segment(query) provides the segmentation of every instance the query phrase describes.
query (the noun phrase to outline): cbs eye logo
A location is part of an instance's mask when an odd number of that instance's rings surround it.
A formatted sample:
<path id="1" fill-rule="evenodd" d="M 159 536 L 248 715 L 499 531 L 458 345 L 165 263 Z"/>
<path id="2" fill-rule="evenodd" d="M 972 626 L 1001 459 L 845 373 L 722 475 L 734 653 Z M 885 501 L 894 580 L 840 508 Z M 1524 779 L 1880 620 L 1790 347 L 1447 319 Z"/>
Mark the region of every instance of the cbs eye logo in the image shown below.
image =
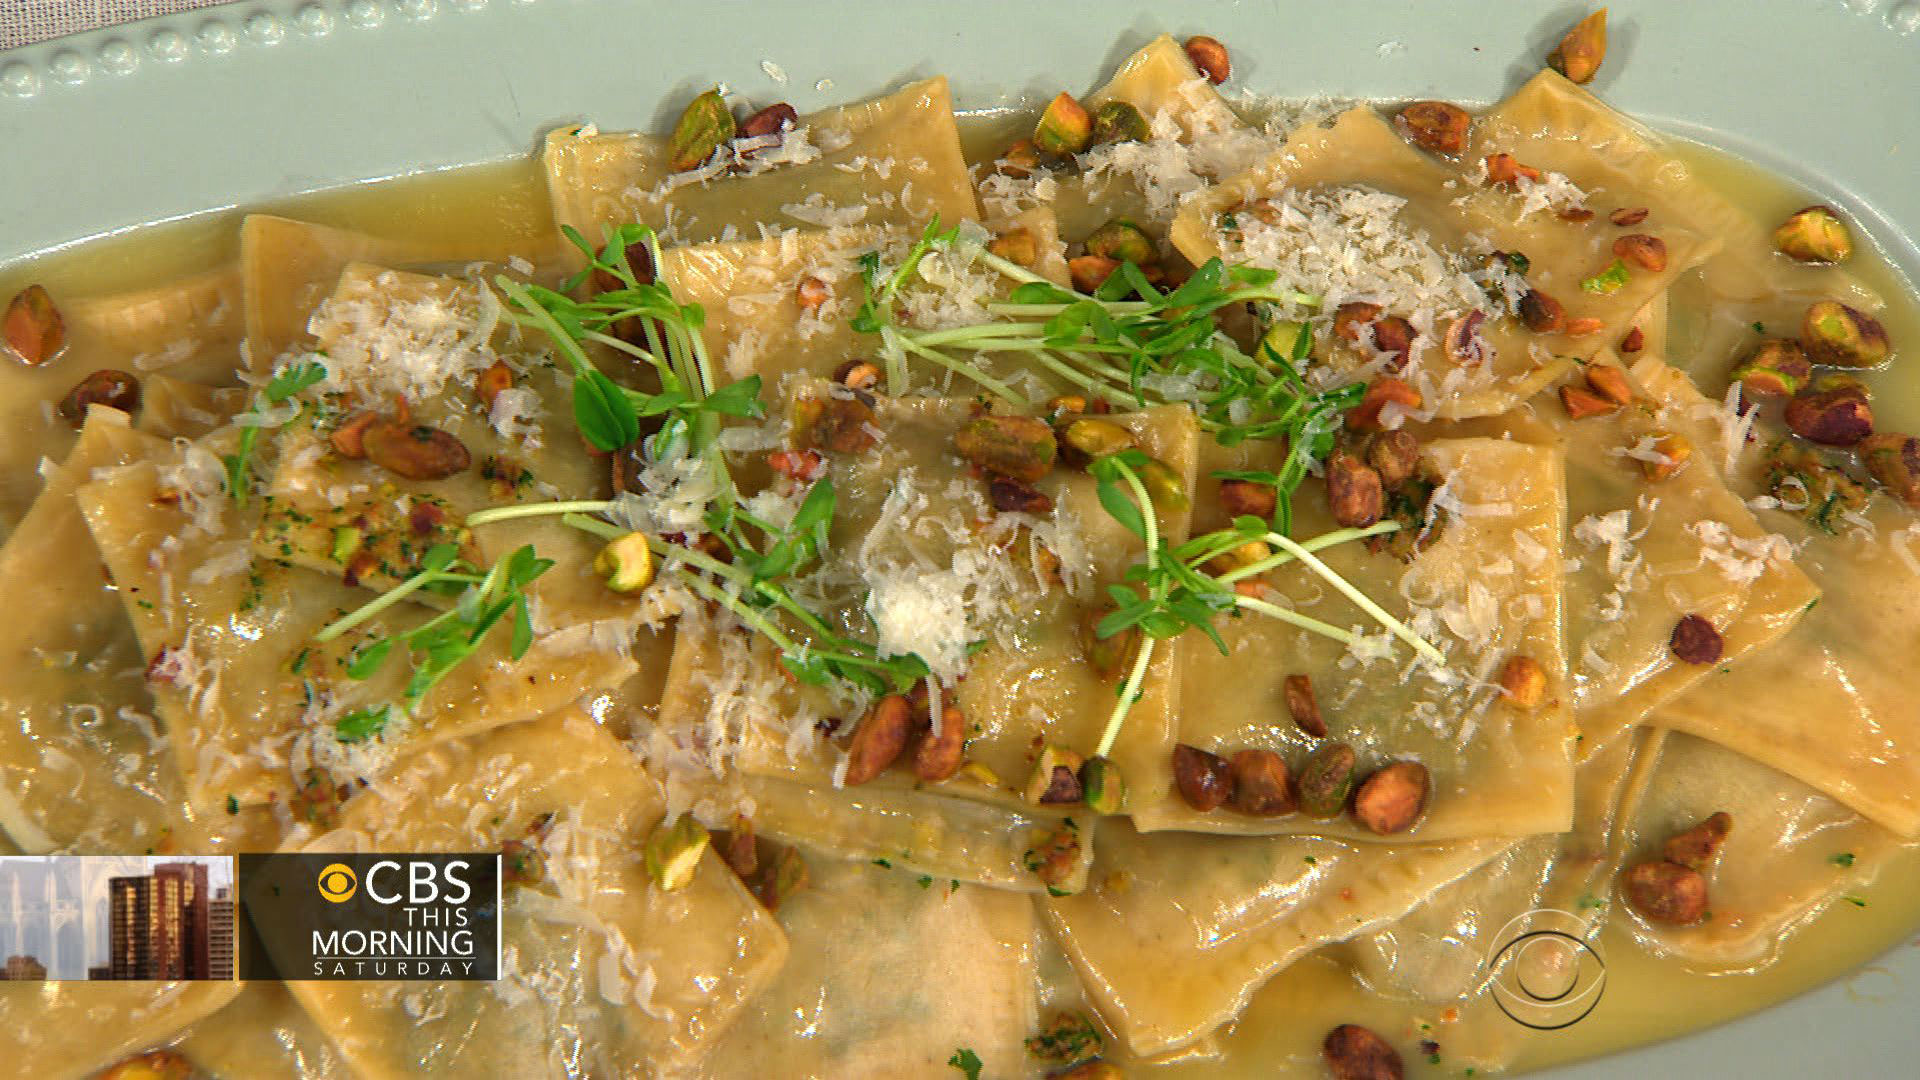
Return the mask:
<path id="1" fill-rule="evenodd" d="M 319 872 L 316 883 L 317 891 L 322 898 L 332 903 L 343 903 L 355 896 L 358 886 L 356 873 L 344 863 L 334 863 L 326 866 Z"/>
<path id="2" fill-rule="evenodd" d="M 1542 908 L 1517 916 L 1496 936 L 1482 970 L 1489 975 L 1490 997 L 1507 1016 L 1522 1026 L 1541 1031 L 1561 1030 L 1580 1022 L 1596 1008 L 1607 986 L 1606 964 L 1590 941 L 1596 929 L 1592 921 L 1561 909 Z"/>

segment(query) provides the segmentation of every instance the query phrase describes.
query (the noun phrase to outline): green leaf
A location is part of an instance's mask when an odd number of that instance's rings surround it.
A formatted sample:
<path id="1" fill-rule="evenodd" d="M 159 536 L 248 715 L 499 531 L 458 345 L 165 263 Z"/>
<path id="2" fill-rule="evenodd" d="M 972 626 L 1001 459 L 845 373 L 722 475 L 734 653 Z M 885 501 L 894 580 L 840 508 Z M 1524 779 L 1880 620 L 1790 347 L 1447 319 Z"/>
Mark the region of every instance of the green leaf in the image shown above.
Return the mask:
<path id="1" fill-rule="evenodd" d="M 335 724 L 336 736 L 340 742 L 349 743 L 364 741 L 382 732 L 390 719 L 390 706 L 383 706 L 357 709 L 340 718 Z"/>
<path id="2" fill-rule="evenodd" d="M 422 570 L 434 572 L 443 572 L 453 566 L 459 555 L 459 547 L 450 543 L 442 543 L 431 546 L 422 557 L 420 563 Z"/>
<path id="3" fill-rule="evenodd" d="M 1136 626 L 1155 613 L 1151 604 L 1136 604 L 1131 607 L 1117 610 L 1103 617 L 1096 626 L 1095 637 L 1100 640 L 1105 640 Z"/>
<path id="4" fill-rule="evenodd" d="M 1072 304 L 1080 299 L 1078 295 L 1053 283 L 1041 281 L 1024 283 L 1012 289 L 1008 295 L 1008 302 L 1025 305 Z"/>
<path id="5" fill-rule="evenodd" d="M 686 393 L 675 390 L 652 395 L 639 394 L 635 392 L 630 393 L 630 397 L 636 398 L 636 412 L 638 417 L 645 418 L 664 414 L 685 407 L 693 401 Z"/>
<path id="6" fill-rule="evenodd" d="M 834 676 L 825 661 L 816 655 L 810 654 L 804 657 L 783 653 L 779 658 L 781 665 L 803 683 L 810 685 L 825 685 Z"/>
<path id="7" fill-rule="evenodd" d="M 509 590 L 516 590 L 523 587 L 539 577 L 555 565 L 553 560 L 538 557 L 534 547 L 529 544 L 517 549 L 508 556 L 506 575 Z"/>
<path id="8" fill-rule="evenodd" d="M 263 391 L 264 397 L 269 404 L 278 405 L 305 389 L 326 378 L 329 369 L 317 362 L 307 361 L 283 369 L 270 380 Z"/>
<path id="9" fill-rule="evenodd" d="M 373 643 L 358 652 L 345 668 L 349 678 L 356 680 L 364 680 L 374 675 L 387 659 L 395 642 L 393 638 L 384 638 Z"/>
<path id="10" fill-rule="evenodd" d="M 639 419 L 634 406 L 624 390 L 599 371 L 590 371 L 578 375 L 574 381 L 572 395 L 574 416 L 577 427 L 592 445 L 601 450 L 610 452 L 628 446 L 639 437 Z"/>
<path id="11" fill-rule="evenodd" d="M 512 659 L 517 661 L 523 658 L 529 650 L 533 642 L 533 631 L 531 626 L 528 605 L 523 595 L 514 600 L 514 618 L 509 652 Z"/>
<path id="12" fill-rule="evenodd" d="M 947 1064 L 963 1073 L 967 1080 L 979 1080 L 983 1062 L 971 1048 L 958 1048 L 948 1060 Z"/>
<path id="13" fill-rule="evenodd" d="M 764 404 L 760 401 L 761 379 L 759 375 L 754 375 L 722 387 L 706 397 L 703 403 L 704 407 L 714 412 L 730 416 L 756 418 L 764 416 Z"/>
<path id="14" fill-rule="evenodd" d="M 805 533 L 830 522 L 836 510 L 836 491 L 830 479 L 823 477 L 812 485 L 788 527 L 788 531 L 793 534 Z"/>
<path id="15" fill-rule="evenodd" d="M 1117 482 L 1102 480 L 1097 484 L 1096 493 L 1099 501 L 1105 510 L 1128 531 L 1144 541 L 1147 536 L 1145 522 L 1139 507 L 1130 492 L 1123 490 Z"/>

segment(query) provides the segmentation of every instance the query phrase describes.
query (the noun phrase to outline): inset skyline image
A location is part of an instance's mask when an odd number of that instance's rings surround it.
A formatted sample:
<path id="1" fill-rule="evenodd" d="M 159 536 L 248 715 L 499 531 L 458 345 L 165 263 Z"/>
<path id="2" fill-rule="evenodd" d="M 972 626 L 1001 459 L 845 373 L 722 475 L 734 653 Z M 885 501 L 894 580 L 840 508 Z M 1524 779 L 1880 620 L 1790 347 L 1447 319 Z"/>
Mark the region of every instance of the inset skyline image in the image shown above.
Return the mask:
<path id="1" fill-rule="evenodd" d="M 8 980 L 169 979 L 232 978 L 234 933 L 231 860 L 223 856 L 0 856 L 0 976 Z"/>

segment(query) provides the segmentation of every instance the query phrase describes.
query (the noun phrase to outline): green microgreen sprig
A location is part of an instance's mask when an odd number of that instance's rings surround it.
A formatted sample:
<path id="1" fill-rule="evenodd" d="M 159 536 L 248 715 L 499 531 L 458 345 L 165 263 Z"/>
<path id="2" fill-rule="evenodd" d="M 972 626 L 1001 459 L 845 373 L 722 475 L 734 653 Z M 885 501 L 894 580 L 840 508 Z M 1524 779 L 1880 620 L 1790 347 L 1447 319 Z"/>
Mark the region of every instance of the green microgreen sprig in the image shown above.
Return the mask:
<path id="1" fill-rule="evenodd" d="M 1317 462 L 1329 453 L 1345 415 L 1364 395 L 1364 385 L 1354 383 L 1326 391 L 1313 388 L 1302 375 L 1312 336 L 1300 332 L 1285 355 L 1264 342 L 1250 356 L 1218 325 L 1219 312 L 1242 303 L 1317 306 L 1317 297 L 1274 287 L 1275 272 L 1211 259 L 1176 288 L 1165 292 L 1150 283 L 1138 266 L 1125 262 L 1092 295 L 1066 289 L 985 250 L 969 250 L 970 256 L 1016 283 L 1006 299 L 986 306 L 1005 321 L 919 332 L 893 323 L 893 302 L 929 251 L 959 246 L 959 230 L 937 231 L 937 223 L 926 230 L 897 269 L 882 276 L 878 252 L 866 256 L 868 298 L 851 324 L 856 331 L 880 334 L 891 385 L 903 386 L 908 357 L 926 360 L 961 375 L 1018 407 L 1031 406 L 1026 397 L 960 355 L 1010 355 L 1028 361 L 1112 406 L 1127 409 L 1179 402 L 1192 406 L 1201 426 L 1224 446 L 1252 439 L 1288 439 L 1290 451 L 1274 482 L 1279 492 L 1274 524 L 1281 532 L 1291 532 L 1291 495 Z M 1193 396 L 1172 397 L 1155 376 L 1189 380 Z"/>
<path id="2" fill-rule="evenodd" d="M 639 280 L 626 254 L 636 246 L 645 249 L 653 266 L 661 264 L 657 235 L 645 225 L 631 224 L 607 230 L 605 243 L 597 249 L 574 228 L 562 227 L 567 238 L 586 255 L 590 263 L 557 291 L 499 276 L 494 284 L 510 301 L 509 315 L 517 324 L 542 330 L 574 369 L 572 406 L 577 427 L 593 446 L 604 451 L 620 450 L 639 439 L 642 419 L 665 416 L 668 439 L 684 433 L 697 451 L 718 432 L 723 418 L 764 416 L 758 375 L 720 387 L 702 336 L 706 313 L 699 304 L 680 304 L 665 283 Z M 589 342 L 645 361 L 658 376 L 662 388 L 655 394 L 618 384 L 595 365 L 585 350 Z M 571 295 L 598 272 L 610 275 L 619 286 L 578 301 Z M 632 343 L 613 332 L 616 326 L 636 320 L 645 345 Z"/>
<path id="3" fill-rule="evenodd" d="M 1145 545 L 1144 557 L 1124 572 L 1123 583 L 1107 587 L 1115 608 L 1096 625 L 1095 635 L 1102 640 L 1137 628 L 1142 639 L 1094 755 L 1107 757 L 1129 711 L 1137 703 L 1156 641 L 1173 638 L 1191 629 L 1200 629 L 1224 655 L 1230 651 L 1212 622 L 1217 615 L 1235 612 L 1257 613 L 1348 646 L 1356 640 L 1354 633 L 1236 590 L 1234 584 L 1297 561 L 1327 582 L 1429 662 L 1444 667 L 1444 655 L 1321 561 L 1314 553 L 1329 547 L 1397 531 L 1402 526 L 1391 519 L 1365 528 L 1341 529 L 1301 542 L 1281 534 L 1257 517 L 1241 516 L 1229 527 L 1171 547 L 1165 543 L 1155 510 L 1139 472 L 1147 459 L 1140 451 L 1130 450 L 1097 459 L 1088 468 L 1097 481 L 1096 492 L 1104 510 Z M 1251 564 L 1215 576 L 1203 568 L 1215 558 L 1255 540 L 1280 550 Z"/>
<path id="4" fill-rule="evenodd" d="M 702 335 L 704 314 L 698 305 L 678 303 L 665 283 L 639 281 L 625 255 L 635 245 L 645 245 L 652 265 L 661 265 L 657 237 L 642 225 L 608 231 L 606 243 L 598 251 L 569 229 L 568 238 L 588 256 L 589 266 L 556 293 L 502 279 L 500 285 L 529 324 L 544 330 L 575 367 L 575 421 L 595 446 L 628 445 L 641 417 L 665 415 L 668 423 L 641 448 L 648 462 L 695 459 L 719 481 L 704 513 L 704 526 L 730 553 L 727 562 L 657 536 L 648 537 L 649 548 L 674 567 L 666 576 L 725 609 L 780 650 L 780 662 L 801 681 L 817 686 L 836 679 L 875 694 L 903 692 L 929 673 L 926 664 L 916 655 L 882 657 L 872 645 L 833 631 L 825 621 L 796 600 L 782 583 L 814 562 L 825 544 L 837 501 L 832 483 L 824 479 L 813 484 L 785 527 L 753 515 L 732 483 L 716 438 L 724 417 L 758 418 L 766 415 L 758 376 L 717 387 Z M 556 515 L 566 524 L 611 542 L 626 531 L 600 516 L 613 511 L 616 502 L 577 500 L 490 508 L 469 516 L 469 528 L 519 518 Z M 655 395 L 616 386 L 593 367 L 584 347 L 589 341 L 647 360 L 659 375 L 662 389 Z M 593 280 L 596 270 L 611 276 L 619 286 L 578 301 L 568 295 Z M 609 332 L 616 324 L 638 319 L 646 347 L 636 346 Z M 891 302 L 892 293 L 880 283 L 864 312 Z"/>
<path id="5" fill-rule="evenodd" d="M 410 629 L 377 638 L 358 647 L 345 665 L 348 678 L 365 681 L 382 669 L 397 647 L 406 649 L 414 667 L 402 695 L 400 710 L 409 714 L 450 672 L 476 651 L 491 629 L 510 619 L 509 655 L 516 660 L 523 658 L 534 640 L 524 588 L 553 566 L 553 561 L 538 557 L 531 545 L 523 546 L 497 560 L 485 573 L 460 558 L 456 546 L 444 543 L 430 548 L 421 560 L 421 571 L 363 606 L 334 621 L 314 635 L 314 642 L 324 644 L 373 619 L 413 593 L 426 590 L 454 597 L 452 608 Z M 341 720 L 335 730 L 343 742 L 364 739 L 385 726 L 390 706 L 357 710 Z"/>
<path id="6" fill-rule="evenodd" d="M 301 392 L 327 377 L 329 371 L 321 362 L 306 360 L 288 366 L 278 371 L 253 399 L 248 413 L 257 420 L 270 409 L 283 404 Z M 243 425 L 234 452 L 223 456 L 226 489 L 237 505 L 246 506 L 252 485 L 251 460 L 264 425 L 256 422 Z"/>

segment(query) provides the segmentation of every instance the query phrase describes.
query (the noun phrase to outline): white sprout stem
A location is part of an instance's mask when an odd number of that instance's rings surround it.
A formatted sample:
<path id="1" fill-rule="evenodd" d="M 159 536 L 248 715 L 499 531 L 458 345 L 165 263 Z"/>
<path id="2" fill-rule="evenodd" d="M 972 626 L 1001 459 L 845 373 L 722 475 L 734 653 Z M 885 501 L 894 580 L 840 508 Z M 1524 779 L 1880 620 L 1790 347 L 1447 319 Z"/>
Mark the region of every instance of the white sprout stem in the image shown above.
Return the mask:
<path id="1" fill-rule="evenodd" d="M 657 370 L 664 373 L 668 371 L 666 364 L 652 352 L 614 336 L 596 331 L 583 331 L 582 340 L 594 342 L 644 361 Z"/>
<path id="2" fill-rule="evenodd" d="M 1022 304 L 1000 301 L 994 301 L 986 305 L 988 311 L 993 314 L 1032 317 L 1051 317 L 1065 311 L 1070 304 Z M 1106 309 L 1115 314 L 1130 314 L 1148 310 L 1154 306 L 1144 301 L 1105 302 Z"/>
<path id="3" fill-rule="evenodd" d="M 1057 284 L 989 251 L 983 246 L 975 255 L 975 259 L 993 268 L 1004 276 L 1023 283 L 1044 283 L 1057 286 Z"/>
<path id="4" fill-rule="evenodd" d="M 1232 597 L 1236 607 L 1262 614 L 1304 630 L 1320 635 L 1350 646 L 1356 638 L 1351 632 L 1299 613 L 1259 599 L 1236 594 Z"/>
<path id="5" fill-rule="evenodd" d="M 1103 731 L 1095 756 L 1107 757 L 1118 734 L 1139 693 L 1154 645 L 1154 638 L 1143 634 L 1133 667 Z M 1125 462 L 1116 458 L 1114 462 L 1141 512 L 1144 527 L 1147 563 L 1153 565 L 1159 548 L 1159 537 L 1156 514 L 1149 495 L 1138 477 Z"/>
<path id="6" fill-rule="evenodd" d="M 534 300 L 530 292 L 523 286 L 504 275 L 498 275 L 494 283 L 537 325 L 545 332 L 553 343 L 565 353 L 574 364 L 576 371 L 593 371 L 593 365 L 582 349 L 544 307 Z"/>
<path id="7" fill-rule="evenodd" d="M 746 605 L 740 603 L 737 597 L 718 588 L 700 576 L 674 570 L 669 572 L 671 576 L 682 584 L 705 598 L 723 606 L 736 617 L 766 637 L 784 653 L 797 653 L 801 651 L 799 646 L 776 626 Z"/>
<path id="8" fill-rule="evenodd" d="M 975 382 L 1003 399 L 1020 406 L 1029 406 L 1032 402 L 1010 386 L 961 361 L 955 360 L 936 350 L 923 347 L 910 338 L 899 336 L 894 339 L 907 350 L 931 360 L 940 365 Z"/>
<path id="9" fill-rule="evenodd" d="M 465 523 L 469 527 L 496 523 L 501 521 L 546 516 L 603 513 L 615 504 L 607 500 L 576 500 L 497 507 L 478 511 L 468 516 Z"/>
<path id="10" fill-rule="evenodd" d="M 1031 352 L 1032 358 L 1050 370 L 1078 386 L 1097 395 L 1112 404 L 1124 406 L 1133 404 L 1132 399 L 1123 391 L 1109 386 L 1069 365 L 1044 349 L 1022 350 Z"/>
<path id="11" fill-rule="evenodd" d="M 1351 541 L 1398 531 L 1402 527 L 1398 521 L 1385 521 L 1363 529 L 1343 529 L 1323 534 L 1300 543 L 1303 549 L 1314 552 Z M 1226 585 L 1265 573 L 1270 570 L 1296 561 L 1296 557 L 1289 552 L 1283 551 L 1268 558 L 1219 576 L 1217 580 Z"/>
<path id="12" fill-rule="evenodd" d="M 561 516 L 562 524 L 610 542 L 622 539 L 628 533 L 619 527 L 601 519 L 578 513 L 566 513 Z"/>
<path id="13" fill-rule="evenodd" d="M 913 335 L 914 339 L 927 346 L 939 346 L 953 344 L 967 344 L 977 340 L 1009 338 L 1040 338 L 1046 336 L 1044 325 L 1037 323 L 990 323 L 917 333 Z"/>
<path id="14" fill-rule="evenodd" d="M 428 570 L 417 574 L 379 596 L 364 606 L 326 626 L 314 635 L 313 641 L 322 644 L 332 641 L 349 630 L 370 620 L 415 592 L 443 578 L 439 572 Z M 461 579 L 470 577 L 462 574 Z"/>
<path id="15" fill-rule="evenodd" d="M 882 337 L 882 355 L 885 362 L 889 394 L 896 397 L 904 395 L 906 387 L 906 356 L 900 345 L 900 335 L 890 324 L 881 327 Z"/>
<path id="16" fill-rule="evenodd" d="M 717 391 L 712 361 L 704 340 L 704 335 L 689 326 L 685 331 L 692 345 L 693 358 L 702 381 L 702 398 L 709 396 Z"/>
<path id="17" fill-rule="evenodd" d="M 1326 565 L 1300 543 L 1275 532 L 1268 532 L 1264 538 L 1270 543 L 1290 552 L 1301 562 L 1422 656 L 1437 666 L 1445 668 L 1446 658 L 1433 646 Z"/>
<path id="18" fill-rule="evenodd" d="M 1126 388 L 1131 389 L 1131 379 L 1130 372 L 1079 350 L 1062 348 L 1057 350 L 1063 357 L 1096 372 Z"/>
<path id="19" fill-rule="evenodd" d="M 1095 752 L 1095 757 L 1108 758 L 1125 719 L 1139 695 L 1154 647 L 1155 638 L 1143 635 L 1132 669 L 1120 693 L 1118 701 L 1109 717 Z"/>

